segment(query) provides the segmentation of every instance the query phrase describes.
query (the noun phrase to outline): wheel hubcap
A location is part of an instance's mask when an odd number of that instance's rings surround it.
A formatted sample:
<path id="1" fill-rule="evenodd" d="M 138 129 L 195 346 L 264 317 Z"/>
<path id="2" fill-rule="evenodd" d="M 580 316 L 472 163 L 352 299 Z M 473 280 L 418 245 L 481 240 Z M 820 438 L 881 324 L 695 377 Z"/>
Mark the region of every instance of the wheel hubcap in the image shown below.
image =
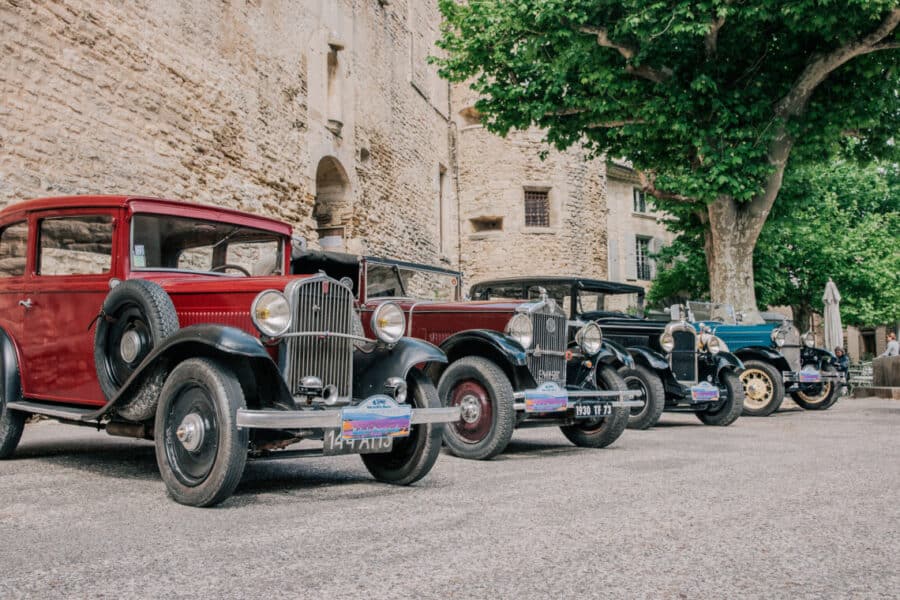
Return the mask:
<path id="1" fill-rule="evenodd" d="M 179 441 L 187 451 L 192 452 L 196 451 L 202 445 L 205 433 L 205 429 L 204 422 L 201 416 L 195 413 L 191 413 L 184 418 L 176 430 L 176 436 Z"/>
<path id="2" fill-rule="evenodd" d="M 475 395 L 466 395 L 462 400 L 460 404 L 461 408 L 461 419 L 467 423 L 474 423 L 480 418 L 481 412 L 480 400 Z"/>
<path id="3" fill-rule="evenodd" d="M 493 408 L 491 399 L 487 390 L 480 381 L 472 379 L 459 382 L 452 390 L 450 396 L 450 405 L 461 407 L 461 419 L 450 425 L 451 430 L 461 441 L 472 444 L 480 442 L 488 436 L 493 426 Z"/>
<path id="4" fill-rule="evenodd" d="M 123 334 L 120 343 L 120 354 L 123 360 L 128 363 L 133 363 L 142 350 L 142 342 L 141 337 L 138 332 L 133 329 L 130 329 Z"/>
<path id="5" fill-rule="evenodd" d="M 773 386 L 766 374 L 759 370 L 753 369 L 745 371 L 742 375 L 742 381 L 744 389 L 746 403 L 755 407 L 762 407 L 769 403 L 773 394 Z"/>

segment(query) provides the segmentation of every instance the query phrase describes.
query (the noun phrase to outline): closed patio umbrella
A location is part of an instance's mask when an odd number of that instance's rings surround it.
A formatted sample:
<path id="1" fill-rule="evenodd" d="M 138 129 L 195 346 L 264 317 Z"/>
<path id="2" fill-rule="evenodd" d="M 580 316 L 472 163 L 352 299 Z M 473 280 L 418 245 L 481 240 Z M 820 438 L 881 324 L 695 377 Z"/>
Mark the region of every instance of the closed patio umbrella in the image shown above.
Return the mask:
<path id="1" fill-rule="evenodd" d="M 841 298 L 839 291 L 830 277 L 826 285 L 823 297 L 824 307 L 824 331 L 825 345 L 828 350 L 832 351 L 839 346 L 843 347 L 843 339 L 841 318 L 839 309 L 839 305 Z"/>

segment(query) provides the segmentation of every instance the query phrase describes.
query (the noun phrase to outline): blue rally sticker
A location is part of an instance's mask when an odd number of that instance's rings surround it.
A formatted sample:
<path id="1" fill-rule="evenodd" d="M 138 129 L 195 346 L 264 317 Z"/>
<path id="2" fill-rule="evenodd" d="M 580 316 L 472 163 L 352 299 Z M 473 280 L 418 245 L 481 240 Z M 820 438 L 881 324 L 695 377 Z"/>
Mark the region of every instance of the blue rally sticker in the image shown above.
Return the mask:
<path id="1" fill-rule="evenodd" d="M 526 390 L 525 395 L 525 411 L 529 413 L 544 413 L 566 411 L 568 404 L 568 397 L 566 391 L 556 384 L 552 382 L 548 382 L 533 390 Z"/>
<path id="2" fill-rule="evenodd" d="M 821 382 L 821 375 L 818 370 L 811 366 L 807 366 L 802 369 L 799 373 L 799 381 L 802 383 L 817 383 Z"/>
<path id="3" fill-rule="evenodd" d="M 386 395 L 377 395 L 369 398 L 358 405 L 342 409 L 342 415 L 341 438 L 347 440 L 391 437 L 405 437 L 409 435 L 410 430 L 412 407 L 408 405 L 400 405 Z"/>
<path id="4" fill-rule="evenodd" d="M 708 382 L 703 382 L 691 387 L 691 396 L 694 401 L 703 402 L 715 401 L 719 399 L 719 389 Z"/>

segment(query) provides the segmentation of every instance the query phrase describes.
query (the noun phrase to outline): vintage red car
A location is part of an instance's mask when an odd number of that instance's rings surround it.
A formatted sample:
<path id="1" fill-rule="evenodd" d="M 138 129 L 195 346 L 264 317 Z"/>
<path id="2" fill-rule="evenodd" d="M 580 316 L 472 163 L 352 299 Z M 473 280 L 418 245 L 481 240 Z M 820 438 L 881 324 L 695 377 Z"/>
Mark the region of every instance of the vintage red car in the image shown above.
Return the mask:
<path id="1" fill-rule="evenodd" d="M 459 410 L 441 407 L 435 388 L 423 369 L 447 360 L 439 348 L 375 323 L 365 338 L 351 289 L 326 275 L 289 276 L 292 227 L 277 221 L 232 210 L 164 200 L 119 195 L 38 199 L 9 206 L 0 212 L 0 355 L 3 380 L 0 401 L 0 459 L 12 455 L 30 413 L 101 428 L 111 434 L 154 439 L 158 466 L 171 497 L 182 503 L 207 507 L 228 497 L 239 482 L 247 459 L 290 455 L 360 453 L 368 470 L 379 480 L 409 485 L 430 471 L 439 453 L 443 424 L 458 419 Z"/>
<path id="2" fill-rule="evenodd" d="M 604 448 L 620 437 L 626 426 L 630 409 L 644 405 L 639 392 L 629 390 L 616 369 L 633 364 L 625 349 L 606 342 L 598 325 L 570 323 L 562 309 L 552 298 L 545 297 L 527 301 L 460 302 L 461 277 L 458 272 L 438 267 L 376 257 L 364 257 L 330 252 L 309 251 L 299 254 L 292 263 L 292 272 L 308 274 L 322 272 L 341 279 L 356 290 L 366 328 L 391 322 L 404 327 L 406 334 L 440 346 L 448 356 L 449 364 L 433 364 L 429 370 L 445 406 L 462 408 L 461 419 L 445 427 L 444 443 L 455 456 L 473 459 L 488 459 L 505 450 L 516 427 L 557 426 L 572 443 L 582 447 Z M 568 330 L 571 325 L 579 329 L 570 342 Z"/>

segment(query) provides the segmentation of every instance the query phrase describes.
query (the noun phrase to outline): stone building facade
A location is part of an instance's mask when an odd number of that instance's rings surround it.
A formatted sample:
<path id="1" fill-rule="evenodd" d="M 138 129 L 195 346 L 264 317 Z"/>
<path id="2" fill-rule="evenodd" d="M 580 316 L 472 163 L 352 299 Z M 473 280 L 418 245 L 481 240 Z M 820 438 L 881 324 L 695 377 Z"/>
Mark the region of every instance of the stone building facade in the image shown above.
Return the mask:
<path id="1" fill-rule="evenodd" d="M 117 193 L 170 197 L 237 208 L 289 221 L 311 245 L 462 268 L 468 282 L 487 277 L 532 273 L 581 274 L 605 278 L 607 270 L 606 164 L 587 160 L 577 149 L 539 159 L 543 146 L 539 132 L 519 132 L 504 140 L 489 134 L 471 120 L 473 99 L 464 88 L 451 90 L 427 61 L 440 31 L 437 0 L 272 0 L 268 1 L 162 0 L 111 3 L 98 0 L 29 0 L 0 3 L 0 203 L 64 194 Z"/>

